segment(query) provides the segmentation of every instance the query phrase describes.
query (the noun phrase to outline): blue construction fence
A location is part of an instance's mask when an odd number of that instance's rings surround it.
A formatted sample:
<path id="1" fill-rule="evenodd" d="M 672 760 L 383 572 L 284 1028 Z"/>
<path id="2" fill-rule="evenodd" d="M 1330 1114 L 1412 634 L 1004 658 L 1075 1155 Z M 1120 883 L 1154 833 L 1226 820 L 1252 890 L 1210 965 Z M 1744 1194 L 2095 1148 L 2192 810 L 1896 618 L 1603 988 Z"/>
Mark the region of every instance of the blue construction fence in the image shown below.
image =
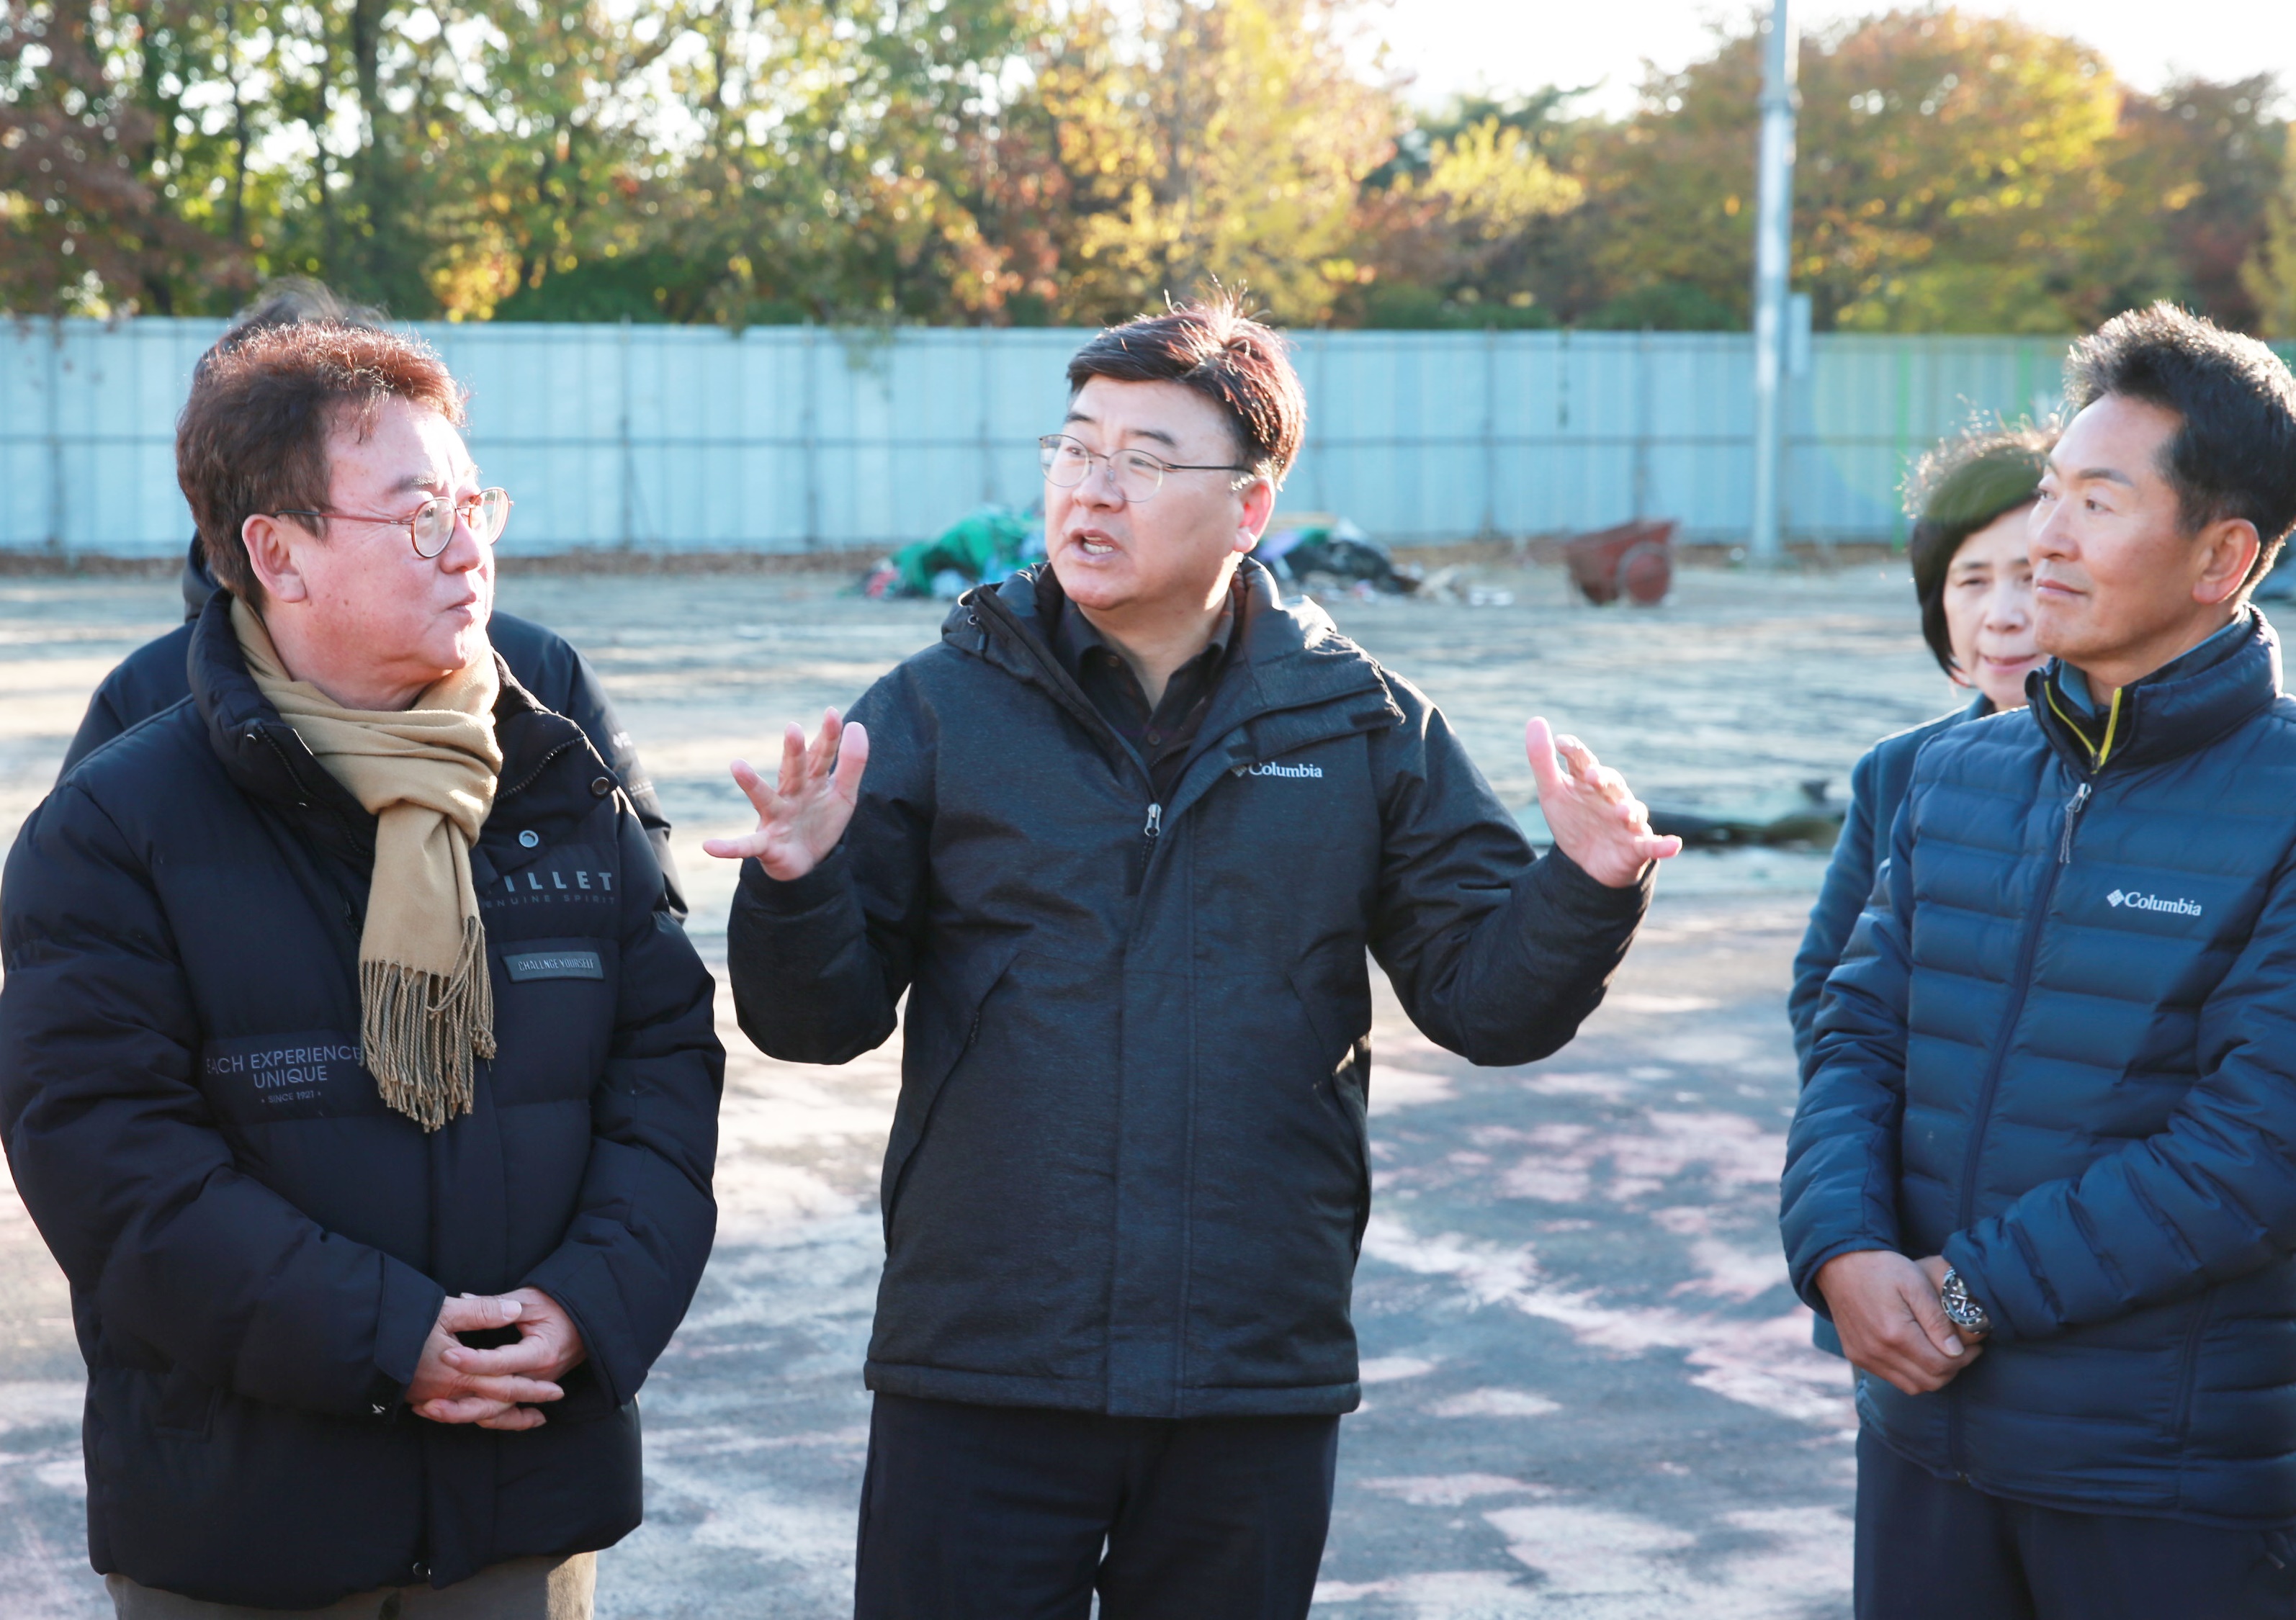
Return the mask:
<path id="1" fill-rule="evenodd" d="M 420 326 L 471 392 L 469 440 L 488 479 L 508 487 L 518 503 L 511 537 L 522 551 L 796 552 L 891 545 L 932 535 L 981 503 L 1028 505 L 1039 495 L 1035 438 L 1060 423 L 1065 361 L 1088 333 L 1063 330 L 749 328 L 499 323 Z M 1738 543 L 1749 529 L 1752 413 L 1751 338 L 1739 333 L 1308 331 L 1292 334 L 1310 408 L 1307 445 L 1283 495 L 1286 510 L 1340 513 L 1394 544 L 1571 533 L 1644 517 L 1675 518 L 1691 542 Z M 0 549 L 129 555 L 176 551 L 191 531 L 173 467 L 172 428 L 197 357 L 223 328 L 218 321 L 154 318 L 122 322 L 0 320 Z M 1910 455 L 1976 416 L 2044 416 L 2056 407 L 2064 339 L 1824 335 L 1800 347 L 1788 382 L 1784 527 L 1790 539 L 1889 541 L 1905 534 L 1896 493 Z"/>

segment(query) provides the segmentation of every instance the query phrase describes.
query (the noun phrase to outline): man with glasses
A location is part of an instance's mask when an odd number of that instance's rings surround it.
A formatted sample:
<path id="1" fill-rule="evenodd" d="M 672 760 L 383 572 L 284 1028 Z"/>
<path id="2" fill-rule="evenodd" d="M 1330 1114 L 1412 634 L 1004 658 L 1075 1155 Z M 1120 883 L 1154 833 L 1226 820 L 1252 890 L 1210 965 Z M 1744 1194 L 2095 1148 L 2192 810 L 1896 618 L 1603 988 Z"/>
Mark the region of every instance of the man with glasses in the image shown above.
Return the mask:
<path id="1" fill-rule="evenodd" d="M 90 1554 L 123 1620 L 220 1620 L 269 1610 L 365 1620 L 587 1620 L 595 1558 L 642 1517 L 637 1392 L 692 1298 L 714 1235 L 715 1117 L 722 1068 L 709 976 L 668 911 L 660 872 L 626 791 L 579 729 L 528 693 L 488 644 L 494 554 L 511 503 L 482 482 L 461 439 L 462 393 L 435 354 L 403 335 L 312 320 L 252 333 L 202 366 L 177 427 L 178 474 L 221 591 L 201 610 L 185 653 L 190 696 L 91 754 L 26 821 L 0 884 L 0 1132 L 20 1195 L 68 1278 L 89 1381 L 86 1429 Z"/>
<path id="2" fill-rule="evenodd" d="M 686 911 L 670 848 L 670 825 L 632 743 L 588 662 L 562 637 L 540 625 L 498 610 L 488 622 L 489 641 L 518 682 L 544 706 L 575 721 L 613 771 L 639 816 L 662 868 L 672 912 L 682 920 Z M 59 771 L 59 781 L 93 750 L 134 725 L 190 696 L 186 657 L 193 621 L 221 587 L 195 535 L 182 572 L 185 623 L 136 650 L 107 675 L 94 694 Z M 299 278 L 285 278 L 242 314 L 201 363 L 201 367 L 258 331 L 305 320 L 327 320 L 346 325 L 381 326 L 381 316 L 345 303 L 322 285 Z"/>
<path id="3" fill-rule="evenodd" d="M 1349 1291 L 1370 1201 L 1368 949 L 1428 1036 L 1481 1063 L 1524 1063 L 1561 1047 L 1597 1003 L 1645 908 L 1653 862 L 1672 853 L 1615 773 L 1535 719 L 1527 738 L 1556 851 L 1534 856 L 1437 709 L 1249 560 L 1304 430 L 1304 399 L 1277 335 L 1219 302 L 1108 330 L 1070 360 L 1068 418 L 1044 443 L 1048 563 L 963 598 L 936 645 L 903 663 L 811 741 L 790 727 L 776 785 L 734 765 L 759 817 L 755 833 L 705 847 L 744 863 L 729 930 L 729 970 L 743 1030 L 777 1058 L 840 1063 L 884 1041 L 906 992 L 904 1076 L 882 1183 L 888 1250 L 865 1379 L 876 1395 L 860 1525 L 856 1613 L 868 1620 L 1084 1616 L 1095 1588 L 1109 1619 L 1293 1620 L 1308 1612 L 1330 1512 L 1339 1418 L 1360 1398 Z"/>

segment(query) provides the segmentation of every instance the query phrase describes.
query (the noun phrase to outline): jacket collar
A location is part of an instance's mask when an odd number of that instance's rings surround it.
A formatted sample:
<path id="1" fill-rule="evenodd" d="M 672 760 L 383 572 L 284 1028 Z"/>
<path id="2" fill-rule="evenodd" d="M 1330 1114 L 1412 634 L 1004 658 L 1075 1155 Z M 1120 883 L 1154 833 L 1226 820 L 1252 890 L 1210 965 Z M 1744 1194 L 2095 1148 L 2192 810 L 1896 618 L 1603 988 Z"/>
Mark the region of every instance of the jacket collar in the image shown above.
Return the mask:
<path id="1" fill-rule="evenodd" d="M 193 700 L 205 724 L 210 746 L 234 783 L 243 792 L 294 818 L 311 837 L 363 863 L 372 860 L 374 817 L 316 758 L 256 686 L 230 621 L 231 593 L 217 589 L 195 618 L 186 664 Z M 500 691 L 494 712 L 504 759 L 497 803 L 529 787 L 549 764 L 578 748 L 586 755 L 585 781 L 606 772 L 577 724 L 547 709 L 517 682 L 496 653 Z"/>
<path id="2" fill-rule="evenodd" d="M 2207 748 L 2270 706 L 2281 693 L 2281 662 L 2276 635 L 2260 613 L 2251 611 L 2246 634 L 2227 637 L 2221 645 L 2205 643 L 2120 691 L 2107 713 L 2093 717 L 2069 699 L 2059 685 L 2060 661 L 2054 659 L 2027 677 L 2028 701 L 2046 740 L 2078 774 L 2087 776 L 2109 769 L 2140 769 Z"/>
<path id="3" fill-rule="evenodd" d="M 317 760 L 258 690 L 248 669 L 230 618 L 231 593 L 219 590 L 212 594 L 195 618 L 186 661 L 192 695 L 204 722 L 210 745 L 235 785 L 245 794 L 296 817 L 323 840 L 348 854 L 372 855 L 374 817 Z"/>
<path id="4" fill-rule="evenodd" d="M 1237 668 L 1249 674 L 1251 690 L 1238 720 L 1268 709 L 1322 702 L 1349 693 L 1376 690 L 1385 696 L 1381 670 L 1366 653 L 1342 636 L 1326 613 L 1311 601 L 1284 606 L 1271 572 L 1248 557 L 1239 566 Z M 1028 679 L 1040 676 L 1046 667 L 1038 653 L 1052 655 L 1059 610 L 1065 601 L 1048 562 L 1014 572 L 996 586 L 978 585 L 962 596 L 943 625 L 943 637 L 955 646 Z M 1018 645 L 1015 632 L 1033 642 L 1033 649 Z"/>
<path id="5" fill-rule="evenodd" d="M 180 586 L 185 605 L 185 622 L 196 621 L 209 601 L 222 588 L 209 569 L 201 540 L 195 536 L 191 543 L 180 581 Z"/>
<path id="6" fill-rule="evenodd" d="M 1183 774 L 1163 808 L 1168 818 L 1183 812 L 1225 773 L 1345 734 L 1387 729 L 1405 719 L 1376 661 L 1341 634 L 1324 610 L 1310 602 L 1284 606 L 1273 575 L 1249 557 L 1241 564 L 1236 642 Z M 1039 563 L 993 586 L 978 586 L 963 595 L 943 626 L 949 644 L 1045 691 L 1087 731 L 1120 772 L 1128 760 L 1144 781 L 1148 772 L 1136 755 L 1103 720 L 1053 650 L 1052 634 L 1062 597 L 1048 563 Z"/>

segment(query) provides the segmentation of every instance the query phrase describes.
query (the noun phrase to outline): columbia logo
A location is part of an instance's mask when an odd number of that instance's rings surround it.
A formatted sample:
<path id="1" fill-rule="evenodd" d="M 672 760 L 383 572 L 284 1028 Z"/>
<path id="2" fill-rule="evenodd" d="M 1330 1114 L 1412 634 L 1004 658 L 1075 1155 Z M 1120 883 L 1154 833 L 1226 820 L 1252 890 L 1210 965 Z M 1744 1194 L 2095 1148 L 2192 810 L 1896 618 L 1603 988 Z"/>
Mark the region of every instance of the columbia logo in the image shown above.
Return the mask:
<path id="1" fill-rule="evenodd" d="M 2168 899 L 2117 889 L 2105 896 L 2112 906 L 2196 917 L 2202 915 L 2203 908 L 2195 903 L 2182 899 Z"/>
<path id="2" fill-rule="evenodd" d="M 1272 762 L 1267 762 L 1249 766 L 1236 766 L 1234 773 L 1239 777 L 1248 774 L 1251 776 L 1322 779 L 1324 773 L 1320 766 L 1311 764 L 1288 765 Z"/>

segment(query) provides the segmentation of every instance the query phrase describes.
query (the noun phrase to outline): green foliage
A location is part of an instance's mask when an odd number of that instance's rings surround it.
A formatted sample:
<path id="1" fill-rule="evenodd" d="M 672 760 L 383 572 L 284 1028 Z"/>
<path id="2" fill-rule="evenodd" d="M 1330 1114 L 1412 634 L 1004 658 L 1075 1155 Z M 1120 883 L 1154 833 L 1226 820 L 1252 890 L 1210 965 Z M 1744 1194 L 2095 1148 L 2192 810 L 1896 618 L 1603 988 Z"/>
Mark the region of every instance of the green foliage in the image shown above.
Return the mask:
<path id="1" fill-rule="evenodd" d="M 2270 337 L 2284 340 L 2296 339 L 2296 141 L 2288 143 L 2285 180 L 2280 192 L 2268 207 L 2263 241 L 2243 268 L 2243 288 L 2258 309 L 2259 327 Z"/>
<path id="2" fill-rule="evenodd" d="M 1389 156 L 1393 106 L 1349 71 L 1334 13 L 1317 0 L 1152 0 L 1137 12 L 1095 1 L 1070 7 L 1060 41 L 1037 66 L 1037 83 L 1051 138 L 1042 151 L 1063 206 L 1048 225 L 1061 274 L 1046 277 L 1048 295 L 1068 320 L 1117 321 L 1217 283 L 1242 287 L 1277 318 L 1307 324 L 1328 319 L 1337 300 L 1359 284 L 1355 212 L 1364 179 Z"/>
<path id="3" fill-rule="evenodd" d="M 1598 330 L 1725 331 L 1743 329 L 1743 302 L 1726 302 L 1703 287 L 1682 281 L 1649 282 L 1610 299 L 1591 312 L 1582 324 Z"/>
<path id="4" fill-rule="evenodd" d="M 1364 70 L 1355 0 L 0 0 L 0 306 L 19 311 L 221 312 L 267 276 L 306 274 L 406 317 L 586 321 L 1083 323 L 1115 320 L 1217 283 L 1239 286 L 1283 322 L 1422 327 L 1743 327 L 1751 274 L 1758 42 L 1746 26 L 1719 29 L 1702 60 L 1648 80 L 1630 117 L 1586 117 L 1570 88 L 1416 111 Z M 2166 297 L 2239 326 L 2296 333 L 2296 198 L 2281 89 L 2267 77 L 2131 93 L 2088 48 L 2017 21 L 1931 6 L 1847 20 L 1802 40 L 1793 274 L 1824 330 L 2058 332 Z"/>
<path id="5" fill-rule="evenodd" d="M 2279 87 L 2268 75 L 2227 83 L 2186 80 L 2170 84 L 2157 96 L 2129 95 L 2110 151 L 2108 205 L 2091 233 L 2090 268 L 2081 315 L 2095 318 L 2161 298 L 2208 311 L 2226 323 L 2255 331 L 2263 312 L 2243 274 L 2264 249 L 2271 205 L 2281 184 L 2288 128 L 2277 115 Z"/>
<path id="6" fill-rule="evenodd" d="M 159 17 L 119 13 L 85 0 L 47 0 L 42 4 L 0 6 L 0 307 L 37 313 L 103 314 L 118 300 L 166 313 L 192 313 L 246 289 L 253 271 L 227 239 L 202 225 L 216 210 L 214 142 L 183 110 L 183 85 L 193 63 L 226 51 L 229 35 L 211 22 L 187 20 L 181 29 Z"/>

